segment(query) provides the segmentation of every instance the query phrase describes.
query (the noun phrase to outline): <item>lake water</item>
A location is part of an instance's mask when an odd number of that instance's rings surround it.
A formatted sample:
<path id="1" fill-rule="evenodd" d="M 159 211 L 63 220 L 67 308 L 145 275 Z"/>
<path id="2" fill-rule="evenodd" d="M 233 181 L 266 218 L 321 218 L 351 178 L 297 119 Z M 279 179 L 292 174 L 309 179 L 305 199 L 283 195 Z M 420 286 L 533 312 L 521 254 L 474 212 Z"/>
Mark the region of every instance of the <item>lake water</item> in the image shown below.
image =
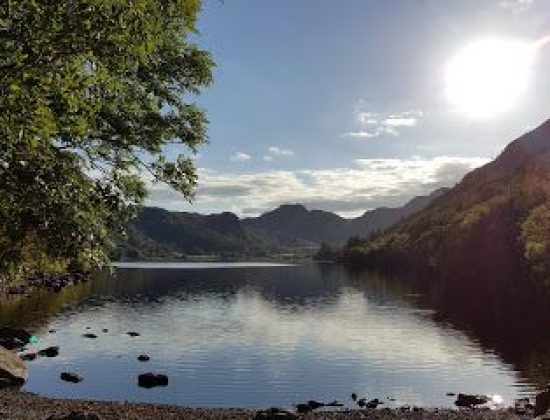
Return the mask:
<path id="1" fill-rule="evenodd" d="M 426 406 L 451 406 L 454 400 L 446 392 L 462 392 L 500 395 L 507 404 L 519 396 L 530 395 L 548 379 L 549 349 L 547 334 L 538 326 L 532 332 L 528 324 L 542 316 L 530 301 L 519 307 L 509 304 L 493 290 L 488 296 L 468 295 L 460 304 L 460 293 L 434 288 L 423 290 L 417 282 L 369 273 L 350 273 L 340 267 L 328 264 L 211 263 L 119 264 L 113 275 L 105 274 L 90 282 L 52 293 L 39 292 L 26 301 L 7 303 L 0 310 L 0 324 L 20 325 L 32 330 L 40 339 L 32 351 L 52 345 L 60 346 L 60 356 L 29 361 L 29 380 L 24 389 L 47 396 L 156 402 L 195 406 L 235 406 L 248 407 L 287 406 L 312 399 L 331 401 L 337 399 L 351 406 L 350 392 L 384 399 L 388 406 L 411 404 Z M 149 371 L 167 372 L 170 382 L 166 388 L 145 389 L 137 387 L 137 375 Z M 70 384 L 58 380 L 61 371 L 75 371 L 85 378 L 80 384 Z M 152 358 L 146 363 L 135 360 L 142 353 Z M 98 335 L 97 340 L 82 337 L 88 331 Z M 140 337 L 128 337 L 127 331 L 139 331 Z"/>

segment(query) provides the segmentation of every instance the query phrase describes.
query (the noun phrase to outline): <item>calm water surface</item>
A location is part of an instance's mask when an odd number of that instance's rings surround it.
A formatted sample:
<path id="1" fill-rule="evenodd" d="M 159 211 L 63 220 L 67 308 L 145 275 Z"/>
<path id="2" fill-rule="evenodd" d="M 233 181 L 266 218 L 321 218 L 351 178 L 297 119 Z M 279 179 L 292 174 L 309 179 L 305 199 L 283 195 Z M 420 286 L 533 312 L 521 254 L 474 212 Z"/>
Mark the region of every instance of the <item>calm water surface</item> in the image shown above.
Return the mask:
<path id="1" fill-rule="evenodd" d="M 40 292 L 25 303 L 12 302 L 0 309 L 0 323 L 25 326 L 40 336 L 36 350 L 51 345 L 61 346 L 58 358 L 41 358 L 31 362 L 27 390 L 48 396 L 157 402 L 194 406 L 286 406 L 311 399 L 328 400 L 338 399 L 348 404 L 350 392 L 381 398 L 396 398 L 387 405 L 416 404 L 426 406 L 450 406 L 453 402 L 446 392 L 469 392 L 501 395 L 507 403 L 521 395 L 532 393 L 546 377 L 537 359 L 548 361 L 547 341 L 539 343 L 542 351 L 523 354 L 517 342 L 524 338 L 502 338 L 499 325 L 507 320 L 497 318 L 493 305 L 502 303 L 485 300 L 477 306 L 471 295 L 453 310 L 446 302 L 445 293 L 420 291 L 411 287 L 412 282 L 370 274 L 350 274 L 338 266 L 318 264 L 291 265 L 258 263 L 157 263 L 153 264 L 119 264 L 114 275 L 104 275 L 88 283 L 68 288 L 57 294 Z M 137 375 L 149 371 L 159 371 L 169 374 L 169 387 L 148 390 L 137 387 Z M 68 384 L 59 380 L 60 371 L 76 371 L 86 379 L 80 384 Z M 512 335 L 527 329 L 513 326 L 501 329 Z M 476 309 L 490 319 L 476 325 Z M 151 361 L 143 364 L 135 359 L 140 354 L 150 355 Z M 142 336 L 132 338 L 126 335 L 126 331 L 138 331 Z M 97 333 L 98 339 L 83 338 L 85 332 Z M 507 349 L 501 342 L 515 341 Z M 501 312 L 508 313 L 514 309 L 508 306 Z"/>

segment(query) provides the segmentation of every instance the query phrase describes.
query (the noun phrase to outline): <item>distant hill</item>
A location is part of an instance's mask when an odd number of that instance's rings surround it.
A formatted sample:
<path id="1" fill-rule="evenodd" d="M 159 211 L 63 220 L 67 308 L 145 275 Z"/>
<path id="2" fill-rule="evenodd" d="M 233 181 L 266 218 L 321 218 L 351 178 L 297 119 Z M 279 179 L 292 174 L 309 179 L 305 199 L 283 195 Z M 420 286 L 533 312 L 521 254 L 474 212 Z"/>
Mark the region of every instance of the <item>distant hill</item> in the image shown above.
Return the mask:
<path id="1" fill-rule="evenodd" d="M 269 255 L 276 253 L 294 252 L 298 249 L 316 249 L 321 242 L 341 245 L 352 235 L 367 235 L 374 231 L 386 228 L 426 206 L 434 199 L 443 193 L 442 188 L 427 196 L 417 197 L 401 208 L 381 208 L 365 212 L 362 216 L 352 219 L 343 218 L 333 213 L 317 210 L 308 210 L 302 205 L 283 205 L 274 210 L 255 218 L 240 219 L 232 213 L 226 212 L 218 214 L 206 215 L 184 212 L 173 212 L 158 208 L 145 207 L 138 218 L 129 225 L 127 238 L 119 243 L 112 257 L 118 259 L 168 258 L 180 258 L 185 255 L 221 254 L 226 255 Z"/>
<path id="2" fill-rule="evenodd" d="M 495 160 L 467 174 L 458 185 L 441 195 L 429 205 L 377 237 L 355 243 L 344 251 L 344 260 L 350 264 L 408 269 L 429 267 L 439 273 L 458 272 L 481 280 L 483 274 L 523 274 L 526 269 L 533 273 L 550 273 L 550 120 L 541 126 L 510 143 Z"/>

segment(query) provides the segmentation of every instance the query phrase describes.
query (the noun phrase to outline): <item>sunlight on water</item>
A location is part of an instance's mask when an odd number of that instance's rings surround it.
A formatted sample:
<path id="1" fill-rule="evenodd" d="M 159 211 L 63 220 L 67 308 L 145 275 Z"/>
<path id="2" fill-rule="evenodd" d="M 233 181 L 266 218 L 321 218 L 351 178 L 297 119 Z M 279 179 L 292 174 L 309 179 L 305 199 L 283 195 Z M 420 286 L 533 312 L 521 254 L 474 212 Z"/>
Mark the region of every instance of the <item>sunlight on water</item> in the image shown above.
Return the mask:
<path id="1" fill-rule="evenodd" d="M 49 314 L 37 313 L 37 317 L 28 323 L 40 339 L 34 349 L 60 345 L 60 356 L 51 359 L 40 358 L 30 364 L 30 377 L 26 390 L 52 396 L 160 402 L 197 406 L 251 406 L 289 405 L 311 399 L 328 400 L 338 399 L 350 405 L 349 395 L 354 392 L 384 399 L 388 405 L 413 404 L 432 406 L 451 406 L 454 400 L 446 396 L 447 392 L 494 394 L 493 403 L 511 402 L 521 390 L 530 391 L 529 387 L 518 387 L 518 375 L 511 367 L 466 334 L 434 319 L 435 310 L 421 304 L 422 294 L 414 293 L 401 283 L 376 276 L 351 277 L 338 267 L 311 264 L 302 266 L 218 266 L 205 269 L 162 270 L 147 268 L 120 270 L 115 278 L 100 278 L 83 288 L 81 297 L 72 297 Z M 166 372 L 170 379 L 169 387 L 146 390 L 137 387 L 137 375 L 149 371 Z M 80 385 L 66 384 L 58 379 L 60 371 L 76 371 L 86 379 Z M 136 359 L 139 354 L 148 354 L 152 360 L 144 364 Z M 98 339 L 83 338 L 85 332 L 97 333 Z M 139 331 L 140 337 L 129 337 L 127 331 Z M 52 299 L 57 296 L 44 295 L 41 299 Z"/>

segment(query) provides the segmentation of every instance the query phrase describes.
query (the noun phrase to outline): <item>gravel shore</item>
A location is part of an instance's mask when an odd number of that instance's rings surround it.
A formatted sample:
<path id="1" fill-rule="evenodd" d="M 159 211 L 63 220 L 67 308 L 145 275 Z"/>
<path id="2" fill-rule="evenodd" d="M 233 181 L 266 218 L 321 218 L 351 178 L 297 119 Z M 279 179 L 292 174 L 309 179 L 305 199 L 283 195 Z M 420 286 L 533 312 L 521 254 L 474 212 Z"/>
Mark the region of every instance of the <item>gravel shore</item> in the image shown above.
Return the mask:
<path id="1" fill-rule="evenodd" d="M 118 402 L 107 402 L 80 400 L 61 400 L 42 397 L 29 393 L 13 391 L 0 391 L 0 419 L 10 420 L 37 419 L 73 419 L 77 420 L 94 419 L 152 419 L 156 420 L 173 419 L 254 419 L 258 413 L 254 410 L 233 408 L 192 408 L 167 405 L 141 404 Z M 517 416 L 512 409 L 506 409 L 493 411 L 485 410 L 463 410 L 389 409 L 380 409 L 376 410 L 341 410 L 330 412 L 316 412 L 296 417 L 303 420 L 314 419 L 393 419 L 504 419 L 532 418 L 532 416 Z M 71 412 L 93 413 L 99 417 L 74 416 L 69 418 Z M 292 418 L 283 416 L 261 417 L 257 418 Z"/>

